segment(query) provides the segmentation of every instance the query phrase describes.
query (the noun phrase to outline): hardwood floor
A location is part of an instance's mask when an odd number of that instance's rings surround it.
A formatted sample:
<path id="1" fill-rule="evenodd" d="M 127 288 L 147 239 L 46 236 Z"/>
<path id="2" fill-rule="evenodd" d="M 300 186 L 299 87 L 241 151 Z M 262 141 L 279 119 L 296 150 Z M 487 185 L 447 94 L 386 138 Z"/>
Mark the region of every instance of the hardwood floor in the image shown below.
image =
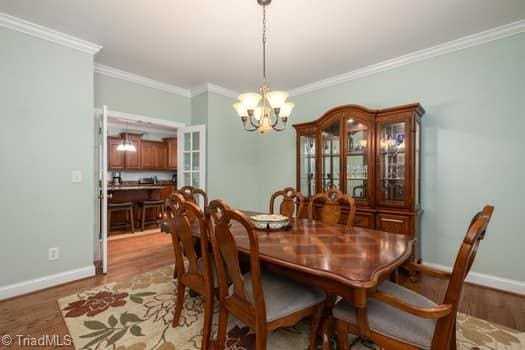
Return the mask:
<path id="1" fill-rule="evenodd" d="M 467 283 L 466 282 L 464 289 L 459 311 L 464 313 L 521 331 L 525 331 L 525 296 L 501 291 Z M 411 283 L 407 276 L 401 276 L 401 283 L 407 287 L 414 290 L 439 304 L 443 301 L 448 283 L 448 281 L 422 274 L 421 281 L 415 283 Z"/>
<path id="2" fill-rule="evenodd" d="M 0 335 L 9 334 L 14 338 L 18 334 L 37 338 L 43 335 L 58 335 L 62 337 L 68 333 L 60 313 L 56 300 L 82 290 L 92 288 L 110 282 L 120 280 L 173 263 L 173 252 L 171 244 L 171 235 L 160 233 L 117 240 L 109 242 L 109 273 L 78 281 L 0 302 Z M 60 347 L 60 349 L 73 349 L 73 347 Z"/>
<path id="3" fill-rule="evenodd" d="M 67 335 L 68 333 L 59 311 L 56 300 L 82 290 L 92 288 L 109 282 L 125 279 L 131 276 L 173 263 L 173 253 L 171 245 L 171 236 L 162 233 L 109 241 L 109 274 L 97 276 L 0 302 L 0 335 L 7 334 L 13 336 L 21 334 L 33 337 L 40 337 L 44 335 Z M 467 285 L 463 297 L 461 311 L 465 313 L 517 329 L 525 332 L 525 296 L 520 296 L 471 285 Z M 406 278 L 402 278 L 403 284 L 415 289 L 433 299 L 440 302 L 447 282 L 424 276 L 419 283 L 412 284 Z"/>

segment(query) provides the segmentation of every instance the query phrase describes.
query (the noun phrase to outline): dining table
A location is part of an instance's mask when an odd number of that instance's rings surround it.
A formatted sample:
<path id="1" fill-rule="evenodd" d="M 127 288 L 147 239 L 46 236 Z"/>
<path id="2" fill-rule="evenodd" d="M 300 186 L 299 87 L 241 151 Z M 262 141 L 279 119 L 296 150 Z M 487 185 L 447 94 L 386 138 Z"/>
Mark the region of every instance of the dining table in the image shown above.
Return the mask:
<path id="1" fill-rule="evenodd" d="M 366 334 L 368 330 L 368 323 L 366 317 L 366 308 L 369 295 L 373 294 L 377 286 L 385 279 L 389 278 L 398 267 L 408 260 L 411 254 L 414 241 L 409 236 L 360 227 L 341 225 L 328 225 L 318 221 L 291 218 L 289 226 L 281 230 L 257 230 L 260 262 L 264 268 L 304 284 L 322 288 L 330 295 L 340 296 L 354 305 L 357 309 L 360 329 Z M 238 222 L 232 222 L 230 230 L 234 236 L 238 251 L 242 254 L 250 254 L 249 240 L 244 228 Z M 241 211 L 249 217 L 260 213 L 248 211 Z M 200 233 L 198 227 L 194 226 L 193 234 L 197 237 Z"/>

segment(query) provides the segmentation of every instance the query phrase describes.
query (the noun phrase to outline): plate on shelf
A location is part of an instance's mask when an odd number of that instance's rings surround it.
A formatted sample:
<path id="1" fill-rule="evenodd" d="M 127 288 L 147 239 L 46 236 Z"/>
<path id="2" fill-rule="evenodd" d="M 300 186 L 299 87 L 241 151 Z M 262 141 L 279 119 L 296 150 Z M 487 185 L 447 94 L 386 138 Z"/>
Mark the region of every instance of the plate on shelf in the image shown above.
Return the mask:
<path id="1" fill-rule="evenodd" d="M 261 214 L 255 215 L 250 217 L 257 230 L 281 230 L 287 228 L 289 224 L 289 217 L 277 214 Z"/>

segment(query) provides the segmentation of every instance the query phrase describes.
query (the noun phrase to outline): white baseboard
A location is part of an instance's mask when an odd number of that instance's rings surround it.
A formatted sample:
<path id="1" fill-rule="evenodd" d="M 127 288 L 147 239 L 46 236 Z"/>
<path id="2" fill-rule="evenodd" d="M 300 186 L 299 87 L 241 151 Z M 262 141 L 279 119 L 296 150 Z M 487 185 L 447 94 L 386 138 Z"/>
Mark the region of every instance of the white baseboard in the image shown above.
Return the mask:
<path id="1" fill-rule="evenodd" d="M 56 274 L 34 279 L 0 287 L 0 300 L 9 298 L 29 293 L 42 289 L 51 287 L 84 278 L 90 277 L 95 275 L 95 265 L 67 271 Z"/>
<path id="2" fill-rule="evenodd" d="M 466 281 L 474 284 L 496 289 L 521 295 L 525 295 L 525 282 L 505 278 L 479 273 L 471 271 L 467 276 Z M 423 265 L 433 268 L 449 272 L 451 272 L 453 268 L 446 266 L 427 262 L 423 262 Z"/>

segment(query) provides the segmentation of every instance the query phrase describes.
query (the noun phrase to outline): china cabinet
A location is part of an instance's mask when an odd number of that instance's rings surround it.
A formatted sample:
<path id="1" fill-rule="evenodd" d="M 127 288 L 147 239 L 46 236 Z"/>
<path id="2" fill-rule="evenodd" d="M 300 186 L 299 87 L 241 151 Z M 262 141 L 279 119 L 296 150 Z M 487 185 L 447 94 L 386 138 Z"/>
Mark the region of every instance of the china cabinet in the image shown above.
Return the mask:
<path id="1" fill-rule="evenodd" d="M 418 259 L 420 252 L 420 218 L 422 211 L 420 204 L 420 121 L 425 111 L 418 103 L 383 109 L 371 109 L 356 105 L 340 106 L 330 110 L 314 121 L 294 125 L 297 135 L 297 188 L 306 197 L 335 188 L 352 196 L 356 202 L 357 210 L 353 225 L 397 233 L 404 234 L 417 239 L 414 258 Z"/>

